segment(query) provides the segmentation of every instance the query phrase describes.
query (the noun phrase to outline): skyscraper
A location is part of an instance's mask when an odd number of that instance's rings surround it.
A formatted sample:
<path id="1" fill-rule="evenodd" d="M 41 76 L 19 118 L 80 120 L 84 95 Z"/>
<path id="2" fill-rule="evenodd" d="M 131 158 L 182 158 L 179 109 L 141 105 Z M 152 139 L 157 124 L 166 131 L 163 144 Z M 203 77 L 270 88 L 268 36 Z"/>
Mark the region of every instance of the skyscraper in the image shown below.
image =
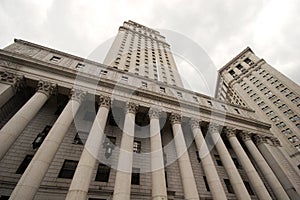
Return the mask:
<path id="1" fill-rule="evenodd" d="M 258 58 L 250 48 L 247 48 L 233 59 L 221 69 L 219 71 L 219 75 L 216 93 L 217 99 L 225 100 L 229 102 L 254 109 L 257 118 L 268 123 L 272 124 L 271 131 L 282 143 L 286 151 L 293 161 L 294 167 L 299 169 L 300 165 L 300 115 L 299 117 L 300 109 L 300 86 L 295 83 L 271 66 L 263 59 Z"/>
<path id="2" fill-rule="evenodd" d="M 113 200 L 146 199 L 163 200 L 172 199 L 298 199 L 300 192 L 300 183 L 299 172 L 291 164 L 276 136 L 272 133 L 270 124 L 258 120 L 255 111 L 245 106 L 232 104 L 198 93 L 183 88 L 170 48 L 164 37 L 154 30 L 128 20 L 122 26 L 103 64 L 98 63 L 72 55 L 25 41 L 16 39 L 14 43 L 0 51 L 0 176 L 0 199 L 66 199 Z"/>

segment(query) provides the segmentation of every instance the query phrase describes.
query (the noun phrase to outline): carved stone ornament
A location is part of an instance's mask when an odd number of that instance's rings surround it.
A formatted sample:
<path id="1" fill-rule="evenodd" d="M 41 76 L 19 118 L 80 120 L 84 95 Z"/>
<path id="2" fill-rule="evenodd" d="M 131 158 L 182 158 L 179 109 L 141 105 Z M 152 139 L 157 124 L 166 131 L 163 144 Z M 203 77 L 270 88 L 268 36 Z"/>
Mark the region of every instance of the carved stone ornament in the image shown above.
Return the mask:
<path id="1" fill-rule="evenodd" d="M 70 99 L 73 100 L 77 101 L 77 102 L 81 103 L 81 102 L 85 97 L 87 93 L 87 92 L 77 89 L 72 89 L 70 95 Z"/>
<path id="2" fill-rule="evenodd" d="M 200 122 L 201 121 L 194 118 L 191 118 L 189 121 L 189 123 L 191 127 L 191 129 L 199 129 L 200 128 L 199 124 Z"/>
<path id="3" fill-rule="evenodd" d="M 38 83 L 37 87 L 37 91 L 43 93 L 48 96 L 52 95 L 55 88 L 56 88 L 56 84 L 46 81 L 42 81 L 41 79 Z"/>
<path id="4" fill-rule="evenodd" d="M 22 86 L 22 82 L 23 78 L 22 76 L 17 76 L 17 75 L 7 71 L 3 71 L 5 72 L 0 72 L 0 82 L 8 83 L 9 84 L 13 86 L 13 87 L 17 89 L 21 87 Z"/>
<path id="5" fill-rule="evenodd" d="M 276 146 L 281 146 L 281 144 L 278 138 L 273 137 L 269 139 L 271 140 L 273 145 Z"/>
<path id="6" fill-rule="evenodd" d="M 172 113 L 170 116 L 171 125 L 172 124 L 181 124 L 182 119 L 181 115 L 180 115 L 176 113 Z"/>
<path id="7" fill-rule="evenodd" d="M 254 141 L 256 144 L 257 145 L 264 144 L 262 143 L 267 143 L 267 138 L 264 136 L 259 135 L 255 135 L 254 137 Z"/>
<path id="8" fill-rule="evenodd" d="M 99 100 L 99 106 L 101 107 L 105 107 L 110 108 L 111 104 L 111 98 L 108 96 L 100 95 Z"/>
<path id="9" fill-rule="evenodd" d="M 236 129 L 230 127 L 226 127 L 224 133 L 225 131 L 225 134 L 227 138 L 231 137 L 235 137 L 236 135 Z"/>
<path id="10" fill-rule="evenodd" d="M 161 115 L 161 111 L 157 108 L 152 108 L 152 106 L 149 110 L 148 114 L 150 119 L 154 118 L 155 119 L 159 119 L 160 115 Z"/>
<path id="11" fill-rule="evenodd" d="M 137 110 L 138 112 L 139 105 L 132 102 L 127 102 L 126 105 L 126 112 L 129 113 L 136 114 Z"/>
<path id="12" fill-rule="evenodd" d="M 244 131 L 239 134 L 239 135 L 242 140 L 242 141 L 247 142 L 245 141 L 251 140 L 251 136 L 249 132 Z"/>
<path id="13" fill-rule="evenodd" d="M 213 132 L 219 132 L 220 126 L 219 124 L 214 123 L 210 123 L 209 125 L 208 132 L 212 133 Z"/>

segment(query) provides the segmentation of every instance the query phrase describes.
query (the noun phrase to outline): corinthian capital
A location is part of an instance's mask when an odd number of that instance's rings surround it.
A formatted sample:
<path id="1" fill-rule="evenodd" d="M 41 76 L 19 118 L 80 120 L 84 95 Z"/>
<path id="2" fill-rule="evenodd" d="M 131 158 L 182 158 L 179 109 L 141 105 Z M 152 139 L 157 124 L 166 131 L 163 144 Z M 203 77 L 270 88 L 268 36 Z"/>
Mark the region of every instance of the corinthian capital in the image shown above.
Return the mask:
<path id="1" fill-rule="evenodd" d="M 220 126 L 219 124 L 214 123 L 210 123 L 209 126 L 208 131 L 212 133 L 213 132 L 219 132 Z"/>
<path id="2" fill-rule="evenodd" d="M 99 106 L 101 107 L 105 107 L 110 108 L 111 104 L 111 98 L 109 96 L 101 95 L 100 94 L 99 101 Z"/>
<path id="3" fill-rule="evenodd" d="M 271 138 L 270 138 L 273 145 L 274 146 L 281 146 L 281 144 L 278 138 L 273 137 Z"/>
<path id="4" fill-rule="evenodd" d="M 224 133 L 225 131 L 225 134 L 227 138 L 231 137 L 235 137 L 236 135 L 236 129 L 230 127 L 226 127 Z"/>
<path id="5" fill-rule="evenodd" d="M 129 113 L 136 114 L 137 111 L 139 107 L 139 105 L 135 103 L 131 102 L 127 102 L 126 105 L 126 112 Z"/>
<path id="6" fill-rule="evenodd" d="M 52 92 L 53 94 L 55 87 L 56 89 L 56 84 L 46 81 L 44 81 L 40 80 L 38 83 L 37 87 L 37 91 L 43 93 L 48 96 L 52 95 Z"/>
<path id="7" fill-rule="evenodd" d="M 160 115 L 161 115 L 161 111 L 157 108 L 155 108 L 151 107 L 149 110 L 148 114 L 150 119 L 154 118 L 155 119 L 159 119 Z"/>
<path id="8" fill-rule="evenodd" d="M 191 118 L 189 121 L 189 123 L 191 127 L 191 129 L 193 129 L 200 128 L 199 124 L 201 121 L 195 118 Z"/>
<path id="9" fill-rule="evenodd" d="M 2 82 L 7 83 L 11 85 L 15 88 L 18 89 L 20 86 L 21 88 L 23 77 L 21 76 L 17 76 L 17 75 L 7 71 L 3 71 L 5 72 L 0 72 L 0 82 Z"/>
<path id="10" fill-rule="evenodd" d="M 245 131 L 241 131 L 243 132 L 239 133 L 239 135 L 242 140 L 242 141 L 247 142 L 245 141 L 251 140 L 251 136 L 249 132 Z"/>
<path id="11" fill-rule="evenodd" d="M 171 125 L 172 124 L 181 124 L 182 119 L 181 115 L 180 115 L 176 113 L 172 113 L 170 116 Z"/>
<path id="12" fill-rule="evenodd" d="M 77 89 L 72 89 L 70 95 L 70 99 L 73 100 L 77 101 L 77 102 L 81 103 L 81 102 L 85 97 L 87 93 L 87 92 Z"/>
<path id="13" fill-rule="evenodd" d="M 254 137 L 254 141 L 256 144 L 257 145 L 264 144 L 262 143 L 267 143 L 267 139 L 266 136 L 259 135 L 255 135 Z"/>

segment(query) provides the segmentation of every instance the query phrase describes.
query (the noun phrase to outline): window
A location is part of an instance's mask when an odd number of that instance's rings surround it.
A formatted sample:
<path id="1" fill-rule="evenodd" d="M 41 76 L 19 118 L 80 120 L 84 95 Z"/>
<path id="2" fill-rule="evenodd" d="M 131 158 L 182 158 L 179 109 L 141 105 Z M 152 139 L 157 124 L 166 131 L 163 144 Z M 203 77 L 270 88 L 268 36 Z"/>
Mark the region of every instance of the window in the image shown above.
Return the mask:
<path id="1" fill-rule="evenodd" d="M 177 96 L 181 98 L 183 97 L 182 93 L 181 92 L 177 92 Z"/>
<path id="2" fill-rule="evenodd" d="M 139 141 L 134 141 L 133 146 L 133 152 L 136 153 L 141 153 L 141 142 Z"/>
<path id="3" fill-rule="evenodd" d="M 286 126 L 287 125 L 283 122 L 281 122 L 275 125 L 279 128 L 282 128 Z"/>
<path id="4" fill-rule="evenodd" d="M 292 132 L 289 128 L 287 129 L 282 131 L 282 132 L 284 135 L 288 135 L 292 133 Z"/>
<path id="5" fill-rule="evenodd" d="M 295 97 L 297 98 L 290 100 L 294 103 L 296 103 L 300 102 L 300 98 L 299 97 Z"/>
<path id="6" fill-rule="evenodd" d="M 233 70 L 231 70 L 230 69 L 229 74 L 232 74 L 230 75 L 234 78 L 237 76 Z"/>
<path id="7" fill-rule="evenodd" d="M 19 167 L 16 172 L 16 174 L 23 174 L 25 171 L 27 167 L 30 163 L 33 157 L 33 155 L 26 155 L 26 156 Z"/>
<path id="8" fill-rule="evenodd" d="M 224 180 L 228 193 L 234 193 L 233 187 L 232 186 L 229 180 L 230 179 L 224 179 Z"/>
<path id="9" fill-rule="evenodd" d="M 243 181 L 245 186 L 247 190 L 250 195 L 254 195 L 254 193 L 249 183 L 250 182 L 244 181 Z"/>
<path id="10" fill-rule="evenodd" d="M 293 122 L 299 121 L 300 117 L 299 119 L 299 116 L 296 115 L 292 117 L 289 119 Z"/>
<path id="11" fill-rule="evenodd" d="M 232 158 L 232 159 L 234 163 L 237 168 L 242 168 L 242 167 L 239 163 L 237 158 Z"/>
<path id="12" fill-rule="evenodd" d="M 69 160 L 65 160 L 63 165 L 61 169 L 58 177 L 61 178 L 63 178 L 72 179 L 76 169 L 78 162 L 78 161 Z"/>
<path id="13" fill-rule="evenodd" d="M 79 135 L 79 133 L 76 133 L 75 137 L 74 137 L 72 145 L 73 144 L 83 145 L 83 143 Z"/>
<path id="14" fill-rule="evenodd" d="M 300 150 L 300 145 L 296 145 L 295 147 L 299 152 Z M 298 165 L 298 169 L 300 169 L 300 165 Z"/>
<path id="15" fill-rule="evenodd" d="M 140 184 L 140 169 L 138 168 L 134 168 L 132 169 L 131 180 L 131 184 L 138 185 Z"/>
<path id="16" fill-rule="evenodd" d="M 274 122 L 280 121 L 279 117 L 277 116 L 273 117 L 271 120 Z"/>
<path id="17" fill-rule="evenodd" d="M 201 162 L 200 155 L 199 157 L 199 153 L 200 152 L 196 151 L 196 157 L 199 163 Z"/>
<path id="18" fill-rule="evenodd" d="M 98 166 L 97 172 L 96 176 L 95 181 L 108 182 L 110 173 L 110 167 L 101 163 Z"/>
<path id="19" fill-rule="evenodd" d="M 236 66 L 237 68 L 238 69 L 241 71 L 244 71 L 245 70 L 241 64 L 239 64 Z"/>
<path id="20" fill-rule="evenodd" d="M 147 82 L 142 81 L 142 87 L 147 88 Z"/>
<path id="21" fill-rule="evenodd" d="M 193 96 L 193 100 L 196 102 L 198 102 L 198 98 L 195 96 Z"/>
<path id="22" fill-rule="evenodd" d="M 237 114 L 240 114 L 239 110 L 237 108 L 233 109 L 235 110 Z"/>
<path id="23" fill-rule="evenodd" d="M 293 136 L 288 138 L 288 139 L 291 143 L 295 143 L 295 142 L 299 141 L 298 137 L 295 135 Z"/>
<path id="24" fill-rule="evenodd" d="M 283 93 L 284 94 L 289 92 L 289 90 L 290 89 L 286 88 L 282 90 L 281 89 L 281 93 Z"/>
<path id="25" fill-rule="evenodd" d="M 53 57 L 49 60 L 54 62 L 58 62 L 62 59 L 60 57 L 56 56 L 51 56 Z"/>
<path id="26" fill-rule="evenodd" d="M 295 94 L 292 92 L 291 92 L 285 96 L 289 99 L 295 97 Z"/>
<path id="27" fill-rule="evenodd" d="M 249 58 L 247 58 L 243 61 L 249 65 L 253 63 L 252 62 Z"/>
<path id="28" fill-rule="evenodd" d="M 100 73 L 100 75 L 107 75 L 108 72 L 105 70 L 101 70 Z"/>
<path id="29" fill-rule="evenodd" d="M 128 81 L 128 77 L 126 76 L 122 76 L 121 79 L 123 81 Z"/>
<path id="30" fill-rule="evenodd" d="M 296 124 L 297 128 L 300 129 L 300 124 Z"/>
<path id="31" fill-rule="evenodd" d="M 220 158 L 220 156 L 215 154 L 214 156 L 217 164 L 219 166 L 223 166 L 222 162 Z"/>
<path id="32" fill-rule="evenodd" d="M 211 101 L 207 101 L 207 103 L 210 105 L 208 106 L 213 106 L 213 105 Z"/>
<path id="33" fill-rule="evenodd" d="M 75 68 L 78 69 L 84 68 L 86 66 L 84 64 L 80 63 L 78 63 Z"/>
<path id="34" fill-rule="evenodd" d="M 160 87 L 160 92 L 165 93 L 165 88 L 164 87 Z"/>
<path id="35" fill-rule="evenodd" d="M 211 191 L 210 190 L 206 177 L 207 176 L 203 176 L 203 178 L 205 185 L 207 191 Z"/>

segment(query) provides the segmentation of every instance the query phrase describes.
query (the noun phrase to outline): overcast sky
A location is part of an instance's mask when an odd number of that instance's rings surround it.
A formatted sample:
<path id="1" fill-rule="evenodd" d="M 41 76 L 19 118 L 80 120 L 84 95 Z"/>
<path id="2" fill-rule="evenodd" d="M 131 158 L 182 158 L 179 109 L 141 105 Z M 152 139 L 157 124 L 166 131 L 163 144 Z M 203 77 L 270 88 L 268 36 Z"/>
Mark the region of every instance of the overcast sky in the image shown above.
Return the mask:
<path id="1" fill-rule="evenodd" d="M 133 0 L 124 1 L 77 0 L 0 0 L 0 47 L 2 48 L 12 43 L 14 38 L 24 39 L 29 41 L 86 58 L 100 45 L 117 34 L 118 28 L 124 21 L 131 20 L 156 29 L 167 29 L 184 35 L 202 48 L 218 69 L 224 65 L 249 45 L 255 53 L 291 79 L 300 84 L 300 0 L 184 0 L 153 1 Z M 178 64 L 181 71 L 186 65 L 185 61 Z"/>

